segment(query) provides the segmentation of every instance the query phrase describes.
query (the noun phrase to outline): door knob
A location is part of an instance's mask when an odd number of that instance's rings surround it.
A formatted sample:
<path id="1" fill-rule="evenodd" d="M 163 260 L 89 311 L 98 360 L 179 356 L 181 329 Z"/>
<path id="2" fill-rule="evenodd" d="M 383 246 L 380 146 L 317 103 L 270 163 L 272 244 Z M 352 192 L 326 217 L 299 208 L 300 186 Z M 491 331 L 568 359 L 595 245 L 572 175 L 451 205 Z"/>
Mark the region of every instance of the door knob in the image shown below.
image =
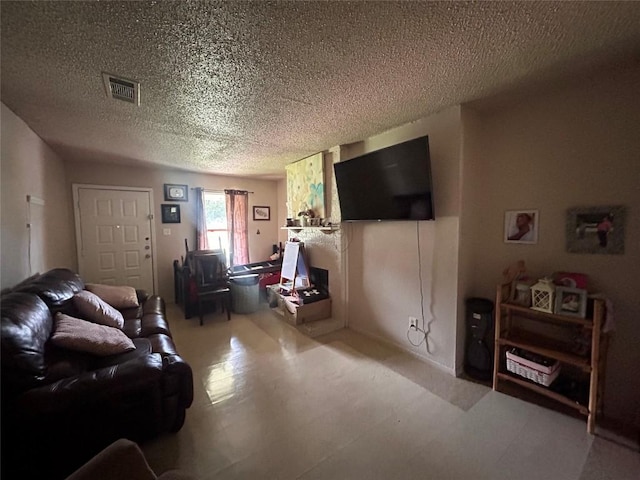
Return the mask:
<path id="1" fill-rule="evenodd" d="M 146 254 L 145 257 L 145 258 L 149 259 L 147 258 L 151 258 L 151 255 L 150 254 Z"/>

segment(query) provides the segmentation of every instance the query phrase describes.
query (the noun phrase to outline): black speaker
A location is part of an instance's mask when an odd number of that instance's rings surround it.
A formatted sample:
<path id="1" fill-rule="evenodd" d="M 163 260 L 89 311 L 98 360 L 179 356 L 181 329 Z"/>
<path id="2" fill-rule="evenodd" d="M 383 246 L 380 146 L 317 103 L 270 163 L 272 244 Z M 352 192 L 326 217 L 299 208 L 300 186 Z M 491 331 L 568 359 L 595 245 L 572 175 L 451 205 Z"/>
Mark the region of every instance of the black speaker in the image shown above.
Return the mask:
<path id="1" fill-rule="evenodd" d="M 493 325 L 493 309 L 494 305 L 492 301 L 484 298 L 469 298 L 466 302 L 466 312 L 467 328 L 464 370 L 469 376 L 481 380 L 488 380 L 492 377 L 493 363 L 491 336 Z"/>

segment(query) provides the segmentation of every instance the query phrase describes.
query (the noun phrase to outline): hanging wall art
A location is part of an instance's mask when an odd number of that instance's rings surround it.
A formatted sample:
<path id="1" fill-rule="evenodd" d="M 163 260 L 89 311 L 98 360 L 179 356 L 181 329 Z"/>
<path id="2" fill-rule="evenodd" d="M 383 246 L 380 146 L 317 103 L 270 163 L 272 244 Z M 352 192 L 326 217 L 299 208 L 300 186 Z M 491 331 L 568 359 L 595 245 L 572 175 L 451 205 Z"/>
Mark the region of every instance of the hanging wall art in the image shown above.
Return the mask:
<path id="1" fill-rule="evenodd" d="M 294 163 L 286 166 L 287 180 L 287 217 L 293 218 L 297 217 L 300 212 L 312 210 L 314 217 L 325 218 L 324 165 L 323 153 L 318 153 Z"/>

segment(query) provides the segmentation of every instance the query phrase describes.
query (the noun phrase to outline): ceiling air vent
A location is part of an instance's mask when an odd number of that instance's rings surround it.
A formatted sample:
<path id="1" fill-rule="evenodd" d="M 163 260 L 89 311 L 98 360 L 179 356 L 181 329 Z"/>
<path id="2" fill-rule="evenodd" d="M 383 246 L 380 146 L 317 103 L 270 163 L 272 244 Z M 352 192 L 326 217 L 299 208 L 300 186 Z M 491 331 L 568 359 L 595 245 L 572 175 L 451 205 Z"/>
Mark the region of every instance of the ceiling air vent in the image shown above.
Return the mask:
<path id="1" fill-rule="evenodd" d="M 103 79 L 106 92 L 108 97 L 124 101 L 138 105 L 140 104 L 140 87 L 139 82 L 127 79 L 103 72 Z"/>

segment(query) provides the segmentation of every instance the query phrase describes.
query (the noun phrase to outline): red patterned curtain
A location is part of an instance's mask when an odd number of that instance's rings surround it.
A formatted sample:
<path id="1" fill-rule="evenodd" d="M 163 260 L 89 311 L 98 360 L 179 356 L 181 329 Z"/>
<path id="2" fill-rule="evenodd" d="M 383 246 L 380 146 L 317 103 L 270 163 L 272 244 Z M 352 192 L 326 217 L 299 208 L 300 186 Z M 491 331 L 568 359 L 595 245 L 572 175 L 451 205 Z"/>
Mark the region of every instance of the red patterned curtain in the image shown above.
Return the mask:
<path id="1" fill-rule="evenodd" d="M 230 238 L 229 246 L 230 250 L 229 257 L 232 265 L 240 265 L 249 263 L 248 237 L 248 192 L 239 190 L 225 190 L 226 204 L 227 222 Z"/>

